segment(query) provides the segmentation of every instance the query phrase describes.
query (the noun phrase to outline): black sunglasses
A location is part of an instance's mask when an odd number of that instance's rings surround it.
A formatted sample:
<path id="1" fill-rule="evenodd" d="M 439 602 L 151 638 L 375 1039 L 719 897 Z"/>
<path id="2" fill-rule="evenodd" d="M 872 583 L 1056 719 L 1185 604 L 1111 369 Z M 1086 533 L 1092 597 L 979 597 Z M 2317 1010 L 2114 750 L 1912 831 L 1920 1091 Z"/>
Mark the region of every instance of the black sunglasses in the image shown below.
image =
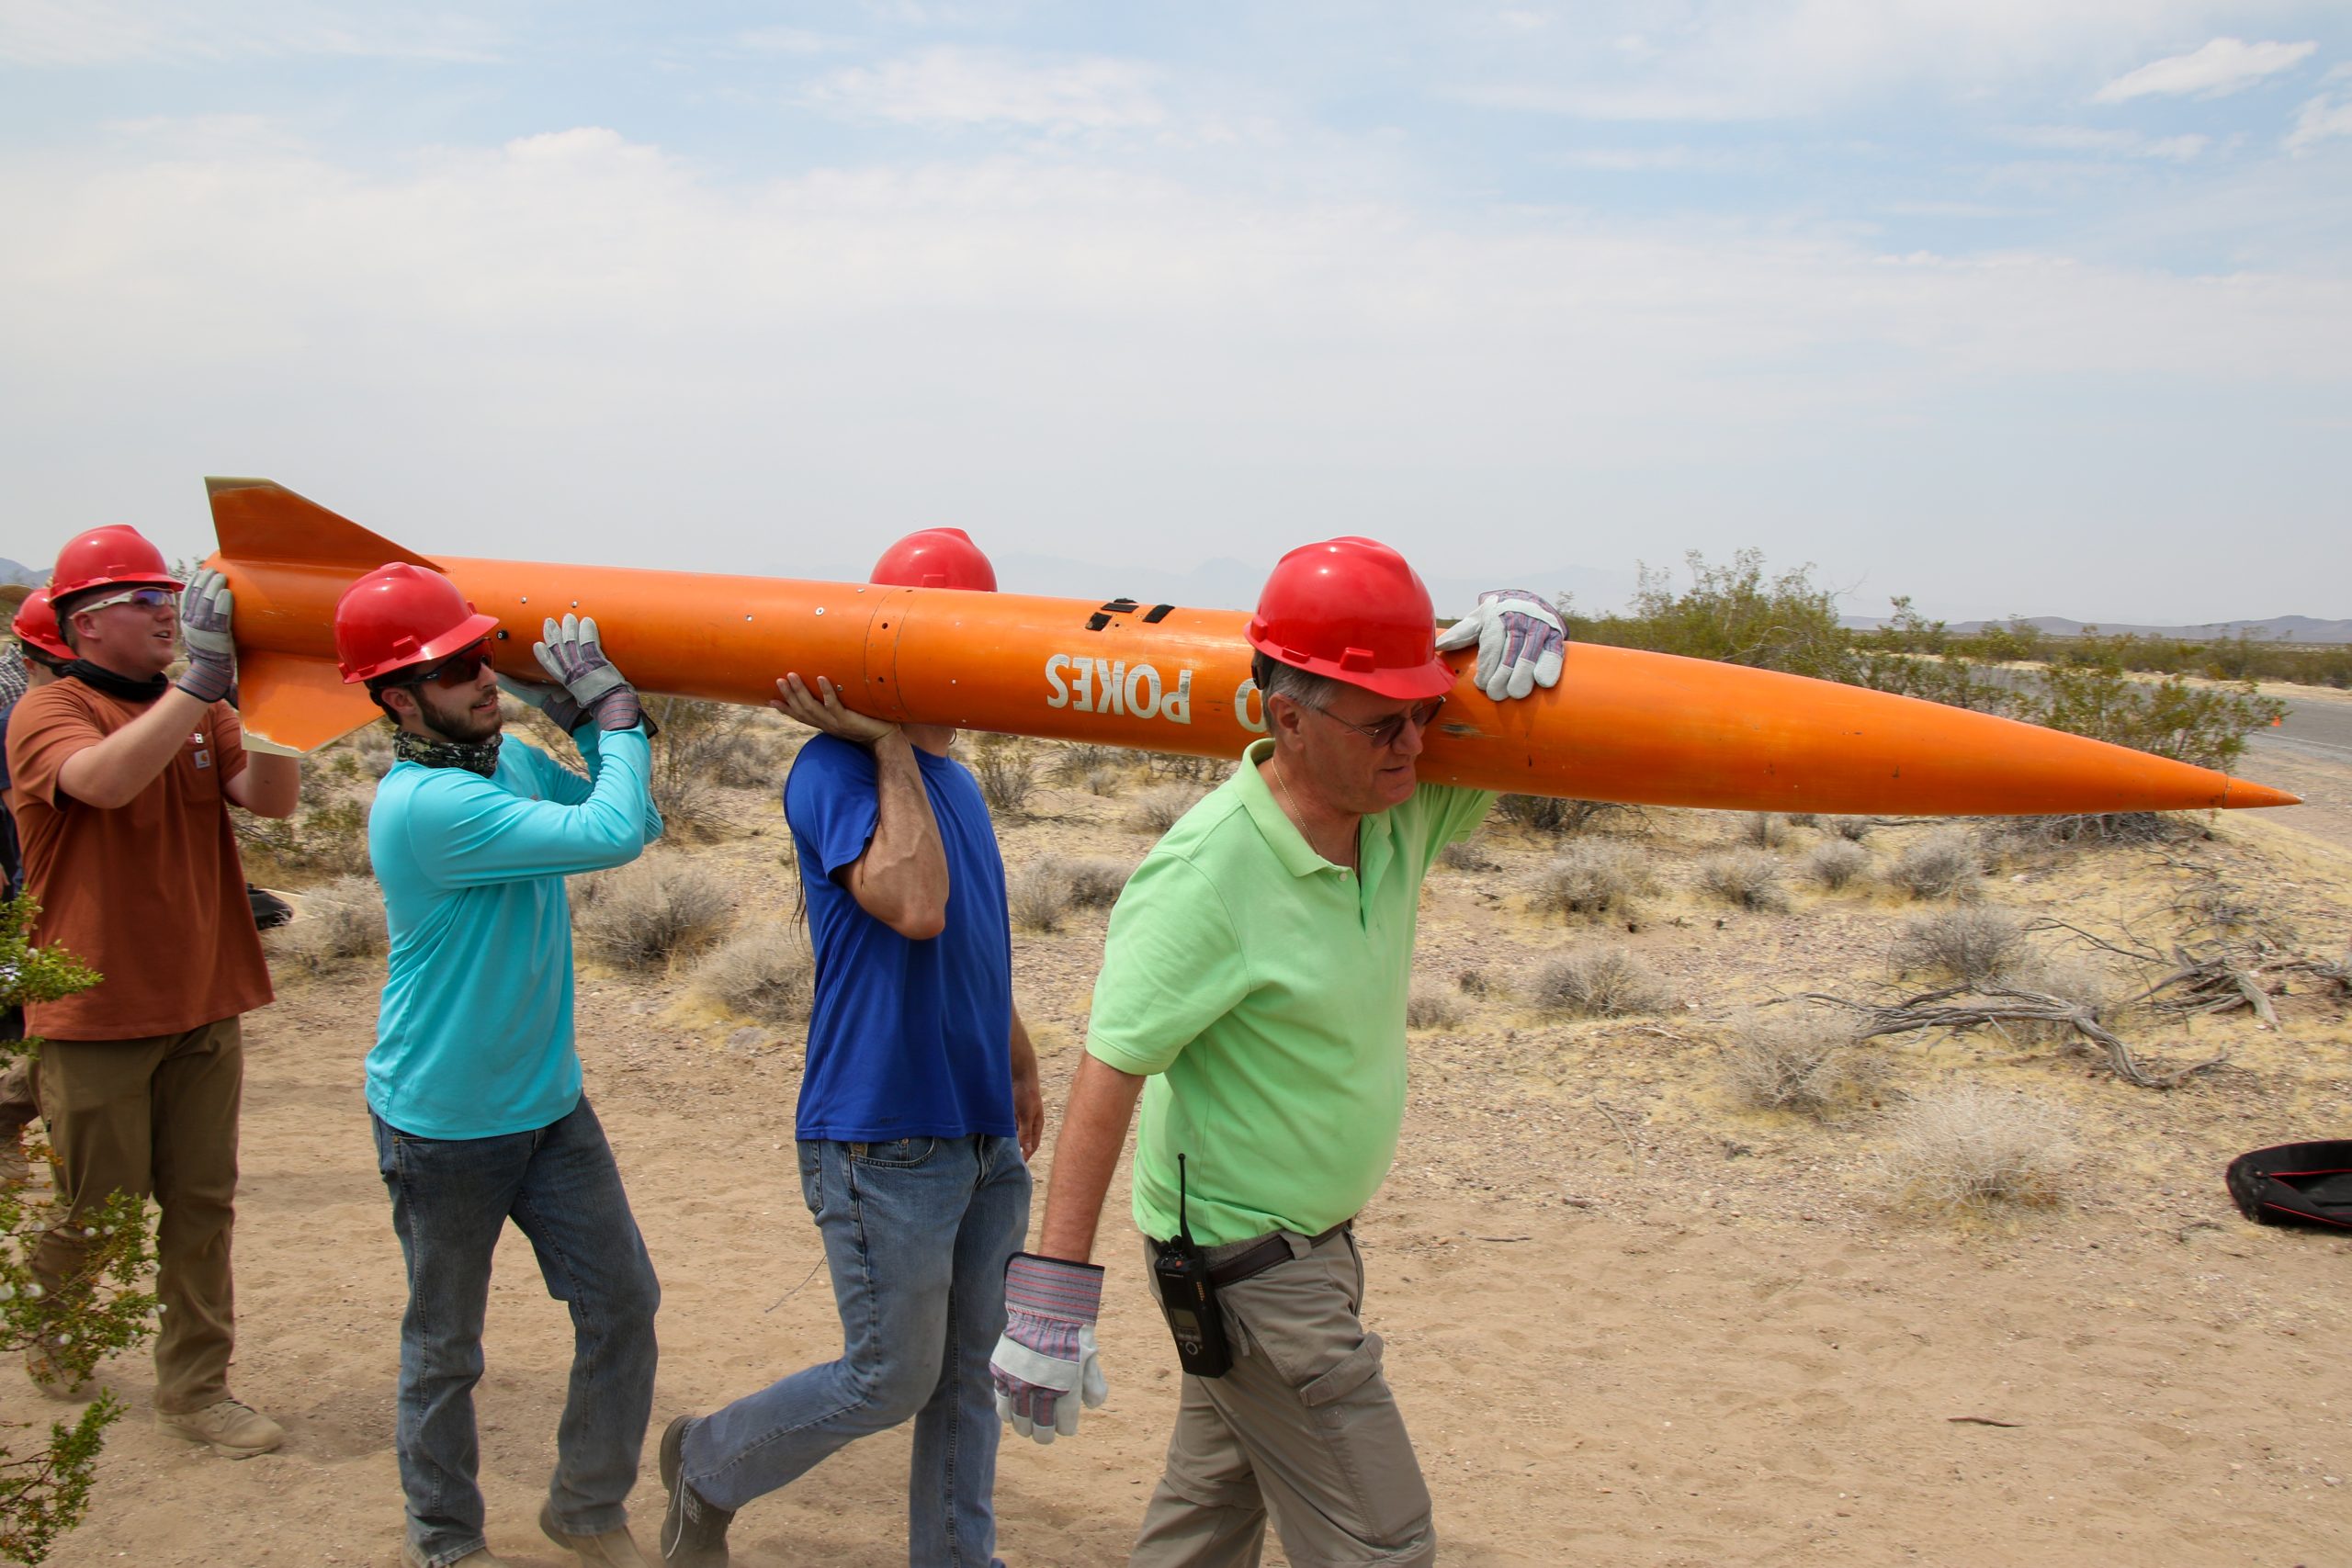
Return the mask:
<path id="1" fill-rule="evenodd" d="M 1315 705 L 1304 705 L 1332 721 L 1364 737 L 1374 749 L 1383 749 L 1395 745 L 1408 720 L 1417 730 L 1426 730 L 1447 700 L 1442 695 L 1424 701 L 1405 711 L 1368 725 L 1345 720 Z"/>
<path id="2" fill-rule="evenodd" d="M 474 681 L 481 669 L 493 663 L 489 639 L 484 638 L 435 664 L 403 679 L 400 684 L 418 686 L 429 683 L 444 689 L 452 689 Z"/>

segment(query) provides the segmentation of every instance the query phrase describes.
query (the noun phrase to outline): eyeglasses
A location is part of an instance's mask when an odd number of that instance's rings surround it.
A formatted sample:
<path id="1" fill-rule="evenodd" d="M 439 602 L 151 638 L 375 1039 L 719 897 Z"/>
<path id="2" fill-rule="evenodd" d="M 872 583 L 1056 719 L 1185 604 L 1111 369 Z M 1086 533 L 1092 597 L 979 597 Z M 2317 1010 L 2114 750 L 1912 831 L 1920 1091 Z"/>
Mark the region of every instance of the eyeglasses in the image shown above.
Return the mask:
<path id="1" fill-rule="evenodd" d="M 1368 725 L 1345 720 L 1318 706 L 1303 704 L 1335 723 L 1363 736 L 1374 749 L 1392 747 L 1401 737 L 1406 724 L 1410 721 L 1417 731 L 1426 730 L 1447 700 L 1442 695 L 1422 702 L 1405 711 Z"/>
<path id="2" fill-rule="evenodd" d="M 179 595 L 175 591 L 159 587 L 141 587 L 74 607 L 72 614 L 88 613 L 120 604 L 130 604 L 148 609 L 177 604 Z"/>
<path id="3" fill-rule="evenodd" d="M 475 680 L 481 669 L 493 663 L 489 639 L 484 638 L 435 664 L 403 679 L 399 683 L 412 686 L 430 683 L 444 689 L 454 689 Z"/>

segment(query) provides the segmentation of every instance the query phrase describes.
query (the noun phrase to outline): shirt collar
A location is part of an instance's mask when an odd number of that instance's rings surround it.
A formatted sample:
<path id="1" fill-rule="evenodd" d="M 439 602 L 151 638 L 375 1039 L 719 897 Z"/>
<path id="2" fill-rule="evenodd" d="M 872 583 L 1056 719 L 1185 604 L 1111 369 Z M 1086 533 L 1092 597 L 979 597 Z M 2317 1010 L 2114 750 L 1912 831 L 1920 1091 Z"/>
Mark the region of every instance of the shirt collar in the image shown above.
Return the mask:
<path id="1" fill-rule="evenodd" d="M 1271 737 L 1252 741 L 1246 747 L 1233 782 L 1245 807 L 1279 862 L 1293 876 L 1305 876 L 1334 868 L 1333 864 L 1315 851 L 1275 799 L 1271 787 L 1259 769 L 1276 745 Z"/>

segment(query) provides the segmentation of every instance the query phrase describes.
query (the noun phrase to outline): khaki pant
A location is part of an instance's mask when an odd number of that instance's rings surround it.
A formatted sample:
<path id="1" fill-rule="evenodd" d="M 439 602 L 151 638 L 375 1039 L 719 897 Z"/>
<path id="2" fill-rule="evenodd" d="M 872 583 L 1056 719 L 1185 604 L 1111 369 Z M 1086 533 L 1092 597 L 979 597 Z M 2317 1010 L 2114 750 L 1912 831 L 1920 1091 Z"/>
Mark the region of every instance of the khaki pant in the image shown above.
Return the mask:
<path id="1" fill-rule="evenodd" d="M 233 1017 L 184 1033 L 117 1042 L 48 1040 L 41 1050 L 40 1087 L 66 1219 L 44 1235 L 32 1258 L 33 1274 L 53 1296 L 79 1273 L 91 1245 L 79 1235 L 79 1214 L 118 1190 L 155 1198 L 161 1210 L 156 1292 L 164 1308 L 155 1345 L 156 1410 L 171 1415 L 198 1411 L 228 1395 L 226 1374 L 234 1341 L 231 1253 L 243 1067 L 240 1021 Z"/>
<path id="2" fill-rule="evenodd" d="M 1399 1410 L 1381 1371 L 1382 1341 L 1361 1325 L 1363 1267 L 1350 1233 L 1311 1247 L 1306 1236 L 1283 1232 L 1292 1259 L 1219 1292 L 1234 1365 L 1222 1379 L 1182 1378 L 1180 1407 L 1162 1479 L 1148 1506 L 1129 1568 L 1257 1568 L 1270 1512 L 1294 1568 L 1338 1568 L 1374 1564 L 1420 1568 L 1436 1561 L 1430 1500 Z M 1213 1265 L 1251 1243 L 1209 1250 Z"/>

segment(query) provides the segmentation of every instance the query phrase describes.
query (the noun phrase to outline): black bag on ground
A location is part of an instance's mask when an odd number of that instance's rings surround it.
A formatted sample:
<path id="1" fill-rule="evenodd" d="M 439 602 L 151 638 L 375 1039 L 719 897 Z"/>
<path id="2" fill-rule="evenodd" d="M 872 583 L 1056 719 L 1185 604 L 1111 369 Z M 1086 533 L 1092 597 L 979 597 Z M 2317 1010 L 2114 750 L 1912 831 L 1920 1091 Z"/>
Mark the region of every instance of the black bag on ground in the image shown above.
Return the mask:
<path id="1" fill-rule="evenodd" d="M 2277 1145 L 2250 1152 L 2233 1161 L 2226 1172 L 2227 1186 L 2241 1213 L 2257 1224 L 2307 1224 L 2352 1231 L 2352 1139 Z"/>

